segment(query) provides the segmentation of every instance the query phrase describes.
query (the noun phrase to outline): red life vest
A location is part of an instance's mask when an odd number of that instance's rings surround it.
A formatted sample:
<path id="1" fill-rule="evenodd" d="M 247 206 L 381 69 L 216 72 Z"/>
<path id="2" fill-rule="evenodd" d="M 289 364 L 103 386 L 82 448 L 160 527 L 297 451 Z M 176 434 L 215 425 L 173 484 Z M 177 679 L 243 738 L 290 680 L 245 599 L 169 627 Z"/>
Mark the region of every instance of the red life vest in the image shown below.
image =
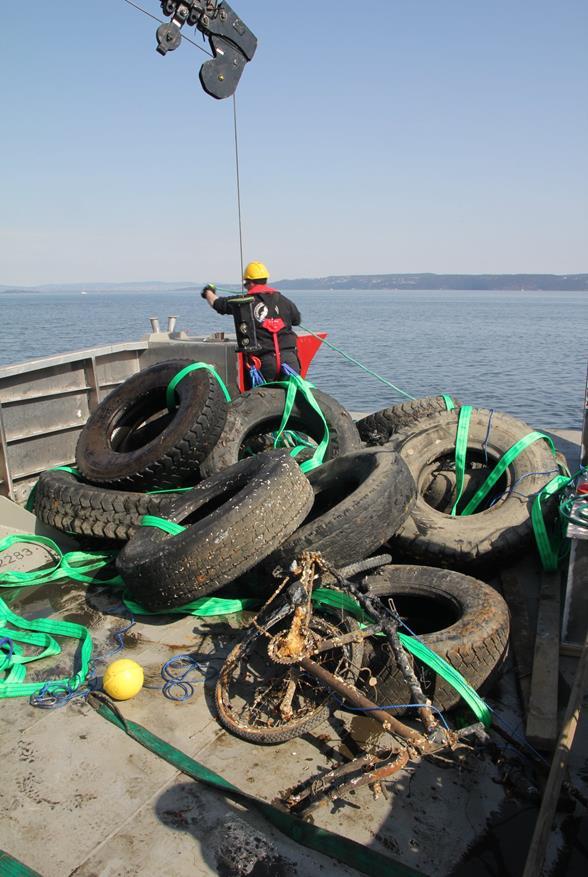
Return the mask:
<path id="1" fill-rule="evenodd" d="M 254 295 L 255 294 L 269 294 L 273 293 L 278 292 L 278 290 L 263 284 L 257 284 L 246 290 L 246 294 Z"/>

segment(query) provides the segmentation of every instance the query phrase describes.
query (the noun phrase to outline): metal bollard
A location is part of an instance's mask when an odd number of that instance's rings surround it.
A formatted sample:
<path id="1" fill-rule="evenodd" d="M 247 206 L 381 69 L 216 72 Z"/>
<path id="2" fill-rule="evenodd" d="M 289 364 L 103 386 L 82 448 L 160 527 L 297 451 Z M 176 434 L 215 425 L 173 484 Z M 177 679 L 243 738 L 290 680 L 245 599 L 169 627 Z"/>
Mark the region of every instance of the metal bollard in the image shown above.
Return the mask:
<path id="1" fill-rule="evenodd" d="M 161 331 L 160 330 L 159 319 L 156 317 L 149 317 L 149 318 L 151 325 L 152 333 L 157 334 Z"/>
<path id="2" fill-rule="evenodd" d="M 168 316 L 168 320 L 167 331 L 170 334 L 174 332 L 176 324 L 177 318 L 177 316 Z"/>

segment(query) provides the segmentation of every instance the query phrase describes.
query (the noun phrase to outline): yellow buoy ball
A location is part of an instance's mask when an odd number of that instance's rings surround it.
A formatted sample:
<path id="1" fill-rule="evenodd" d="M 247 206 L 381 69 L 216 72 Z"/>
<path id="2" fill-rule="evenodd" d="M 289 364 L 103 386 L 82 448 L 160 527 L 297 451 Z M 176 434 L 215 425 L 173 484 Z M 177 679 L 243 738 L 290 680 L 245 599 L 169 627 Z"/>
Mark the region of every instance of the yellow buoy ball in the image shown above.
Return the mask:
<path id="1" fill-rule="evenodd" d="M 129 659 L 119 659 L 110 664 L 105 671 L 103 678 L 103 689 L 106 694 L 116 700 L 126 700 L 132 698 L 139 692 L 143 685 L 144 679 L 144 675 L 142 667 L 134 661 Z"/>

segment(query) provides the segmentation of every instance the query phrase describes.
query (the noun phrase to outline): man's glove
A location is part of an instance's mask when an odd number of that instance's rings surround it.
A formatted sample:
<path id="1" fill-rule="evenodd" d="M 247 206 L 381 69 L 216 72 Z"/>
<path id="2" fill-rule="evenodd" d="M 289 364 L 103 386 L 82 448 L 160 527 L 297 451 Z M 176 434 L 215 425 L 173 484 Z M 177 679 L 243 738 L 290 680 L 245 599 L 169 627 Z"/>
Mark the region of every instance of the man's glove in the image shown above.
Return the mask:
<path id="1" fill-rule="evenodd" d="M 212 284 L 208 284 L 202 289 L 201 294 L 201 298 L 206 298 L 206 293 L 209 291 L 216 293 L 216 287 L 215 285 L 211 283 Z"/>

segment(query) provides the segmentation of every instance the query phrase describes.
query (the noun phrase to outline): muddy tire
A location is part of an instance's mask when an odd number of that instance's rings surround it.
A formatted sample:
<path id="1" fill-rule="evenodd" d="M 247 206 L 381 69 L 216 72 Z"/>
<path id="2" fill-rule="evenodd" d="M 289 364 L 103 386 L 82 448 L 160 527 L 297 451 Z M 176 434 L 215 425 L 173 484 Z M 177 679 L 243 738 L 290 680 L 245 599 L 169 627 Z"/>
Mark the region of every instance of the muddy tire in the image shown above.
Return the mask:
<path id="1" fill-rule="evenodd" d="M 190 363 L 182 359 L 159 363 L 132 376 L 110 393 L 92 414 L 81 432 L 76 451 L 76 466 L 88 481 L 117 488 L 130 489 L 170 488 L 194 484 L 200 479 L 199 466 L 214 446 L 224 427 L 228 406 L 217 380 L 205 369 L 198 369 L 186 375 L 176 387 L 177 408 L 169 413 L 166 403 L 166 389 L 173 377 Z"/>
<path id="2" fill-rule="evenodd" d="M 382 545 L 404 522 L 416 499 L 416 487 L 408 469 L 396 453 L 387 449 L 375 448 L 342 455 L 307 474 L 314 493 L 314 503 L 307 517 L 299 527 L 268 560 L 268 564 L 279 565 L 285 568 L 304 550 L 320 551 L 325 559 L 336 566 L 343 566 L 362 560 Z"/>
<path id="3" fill-rule="evenodd" d="M 100 488 L 82 482 L 71 473 L 58 470 L 49 470 L 41 475 L 37 483 L 34 500 L 34 512 L 39 520 L 63 532 L 95 537 L 125 541 L 130 539 L 139 526 L 142 515 L 166 516 L 173 503 L 174 496 L 170 494 L 156 494 L 152 495 Z"/>
<path id="4" fill-rule="evenodd" d="M 534 538 L 530 514 L 534 496 L 556 473 L 556 464 L 548 444 L 542 440 L 533 442 L 515 458 L 475 513 L 465 516 L 458 514 L 454 516 L 428 504 L 426 497 L 435 468 L 448 469 L 454 460 L 458 418 L 457 412 L 445 412 L 422 420 L 418 433 L 409 428 L 398 433 L 389 443 L 406 463 L 417 485 L 417 498 L 409 516 L 390 542 L 392 553 L 401 552 L 404 557 L 437 566 L 444 566 L 464 570 L 496 565 L 530 545 Z M 508 415 L 483 409 L 473 409 L 471 417 L 466 462 L 469 471 L 488 475 L 508 449 L 532 430 L 527 424 Z M 550 513 L 550 505 L 546 504 L 546 512 Z M 465 508 L 462 501 L 458 509 Z"/>
<path id="5" fill-rule="evenodd" d="M 412 426 L 416 430 L 420 421 L 425 418 L 447 410 L 447 405 L 443 396 L 431 396 L 404 402 L 375 412 L 363 418 L 357 422 L 357 427 L 363 441 L 370 446 L 384 444 L 395 434 L 401 430 Z M 462 403 L 453 398 L 454 405 L 459 409 Z"/>
<path id="6" fill-rule="evenodd" d="M 509 635 L 509 611 L 503 598 L 488 585 L 471 577 L 452 571 L 422 566 L 391 565 L 364 579 L 370 594 L 375 594 L 385 601 L 391 598 L 400 614 L 423 643 L 461 673 L 474 689 L 478 690 L 494 678 L 506 655 Z M 369 665 L 377 679 L 376 696 L 378 705 L 406 704 L 411 702 L 411 694 L 395 661 L 389 657 L 388 650 L 371 639 L 372 654 Z M 461 700 L 454 688 L 439 675 L 410 656 L 425 694 L 438 709 L 449 710 Z M 408 711 L 394 710 L 394 716 Z"/>
<path id="7" fill-rule="evenodd" d="M 204 481 L 177 499 L 165 517 L 187 529 L 173 536 L 156 527 L 143 526 L 118 555 L 117 568 L 134 599 L 151 611 L 179 606 L 216 591 L 256 565 L 281 544 L 303 520 L 312 504 L 313 493 L 307 479 L 293 459 L 284 452 L 270 452 L 242 461 L 229 469 Z"/>
<path id="8" fill-rule="evenodd" d="M 204 475 L 208 476 L 221 471 L 238 461 L 243 454 L 247 441 L 277 430 L 280 425 L 284 408 L 285 393 L 283 389 L 269 387 L 247 391 L 232 401 L 228 408 L 226 424 L 216 445 L 202 465 L 201 469 Z M 322 411 L 330 433 L 330 440 L 325 455 L 325 461 L 361 448 L 361 439 L 349 412 L 330 396 L 318 390 L 312 391 Z M 323 438 L 324 426 L 318 415 L 298 393 L 288 424 L 288 428 L 308 435 L 318 443 Z"/>
<path id="9" fill-rule="evenodd" d="M 433 466 L 429 482 L 423 495 L 425 502 L 439 511 L 449 514 L 457 498 L 456 469 L 440 469 Z M 481 468 L 477 469 L 470 469 L 464 472 L 463 489 L 459 507 L 465 506 L 483 484 L 487 476 L 487 470 Z"/>

